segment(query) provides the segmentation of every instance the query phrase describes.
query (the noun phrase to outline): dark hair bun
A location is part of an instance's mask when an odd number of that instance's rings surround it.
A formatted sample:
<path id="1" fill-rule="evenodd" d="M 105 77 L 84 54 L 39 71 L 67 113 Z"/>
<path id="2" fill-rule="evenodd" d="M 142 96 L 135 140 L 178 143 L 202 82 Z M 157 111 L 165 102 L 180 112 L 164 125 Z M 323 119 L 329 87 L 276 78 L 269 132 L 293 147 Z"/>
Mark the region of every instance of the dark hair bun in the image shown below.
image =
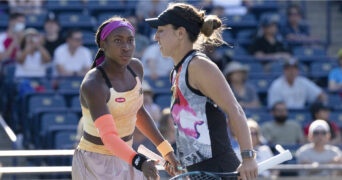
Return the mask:
<path id="1" fill-rule="evenodd" d="M 213 34 L 214 30 L 215 30 L 221 27 L 222 25 L 222 21 L 215 15 L 209 15 L 205 17 L 203 24 L 201 28 L 201 32 L 207 37 L 209 37 Z"/>

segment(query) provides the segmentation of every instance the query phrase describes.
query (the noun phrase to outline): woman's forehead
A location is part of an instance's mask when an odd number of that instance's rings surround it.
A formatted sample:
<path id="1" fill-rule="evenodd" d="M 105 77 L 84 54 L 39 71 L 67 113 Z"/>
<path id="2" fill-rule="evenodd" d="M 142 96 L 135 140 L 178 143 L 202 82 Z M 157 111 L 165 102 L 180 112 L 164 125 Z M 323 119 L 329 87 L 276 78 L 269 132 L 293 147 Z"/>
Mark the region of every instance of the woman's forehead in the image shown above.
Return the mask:
<path id="1" fill-rule="evenodd" d="M 110 35 L 112 37 L 116 36 L 129 37 L 134 37 L 134 32 L 130 29 L 126 27 L 120 27 L 116 29 L 111 32 Z"/>

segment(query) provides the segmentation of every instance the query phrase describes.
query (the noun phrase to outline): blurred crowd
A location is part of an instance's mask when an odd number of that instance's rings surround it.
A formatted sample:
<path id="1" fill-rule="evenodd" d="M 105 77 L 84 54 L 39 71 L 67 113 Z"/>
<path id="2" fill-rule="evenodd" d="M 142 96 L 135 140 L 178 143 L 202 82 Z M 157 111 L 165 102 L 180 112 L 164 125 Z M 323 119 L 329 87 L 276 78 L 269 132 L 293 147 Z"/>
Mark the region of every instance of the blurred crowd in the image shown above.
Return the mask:
<path id="1" fill-rule="evenodd" d="M 221 69 L 240 104 L 244 109 L 247 116 L 254 147 L 258 151 L 257 160 L 262 161 L 277 153 L 274 147 L 277 143 L 290 149 L 296 158 L 288 163 L 308 164 L 321 164 L 342 163 L 341 147 L 342 109 L 342 49 L 336 52 L 336 56 L 329 56 L 326 52 L 326 45 L 324 40 L 313 37 L 307 23 L 303 5 L 297 1 L 269 1 L 267 6 L 263 7 L 259 0 L 212 0 L 190 1 L 183 0 L 222 18 L 229 29 L 224 30 L 223 36 L 229 44 L 218 47 L 208 47 L 204 51 Z M 168 0 L 138 0 L 134 1 L 122 0 L 115 1 L 115 10 L 107 9 L 98 1 L 84 0 L 74 1 L 75 5 L 63 10 L 56 8 L 59 1 L 35 0 L 14 0 L 8 1 L 0 0 L 0 21 L 7 20 L 0 25 L 1 98 L 1 112 L 17 134 L 25 134 L 23 122 L 29 115 L 27 111 L 19 112 L 27 93 L 58 92 L 60 79 L 82 77 L 89 69 L 97 49 L 94 38 L 96 25 L 113 15 L 126 16 L 136 29 L 136 47 L 135 56 L 141 60 L 144 66 L 145 80 L 143 84 L 144 104 L 165 138 L 175 147 L 175 131 L 169 108 L 170 89 L 169 74 L 173 67 L 173 59 L 162 57 L 158 45 L 153 40 L 154 30 L 148 27 L 143 19 L 156 16 L 167 7 Z M 134 135 L 134 149 L 141 143 L 155 151 L 155 147 L 137 129 Z M 332 172 L 322 171 L 305 171 L 299 175 L 325 175 Z M 47 84 L 27 84 L 27 80 L 42 78 Z M 227 128 L 234 148 L 239 155 L 239 149 L 234 142 L 234 134 Z M 281 172 L 272 171 L 261 174 L 264 176 L 277 175 Z M 98 3 L 100 11 L 95 8 L 94 1 Z M 86 16 L 88 21 L 84 22 L 81 16 Z M 113 1 L 102 1 L 108 3 L 109 8 Z M 77 25 L 79 19 L 83 24 Z M 66 24 L 69 19 L 71 24 Z"/>

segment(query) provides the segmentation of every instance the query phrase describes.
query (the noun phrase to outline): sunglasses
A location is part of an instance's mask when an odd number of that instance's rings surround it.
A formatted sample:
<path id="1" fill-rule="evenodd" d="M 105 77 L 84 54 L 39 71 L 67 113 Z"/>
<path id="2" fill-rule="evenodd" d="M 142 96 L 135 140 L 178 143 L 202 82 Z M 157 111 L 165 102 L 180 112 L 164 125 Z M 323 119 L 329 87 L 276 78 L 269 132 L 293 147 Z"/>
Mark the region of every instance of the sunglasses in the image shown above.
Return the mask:
<path id="1" fill-rule="evenodd" d="M 313 134 L 315 136 L 321 135 L 325 135 L 328 133 L 325 131 L 314 131 Z"/>

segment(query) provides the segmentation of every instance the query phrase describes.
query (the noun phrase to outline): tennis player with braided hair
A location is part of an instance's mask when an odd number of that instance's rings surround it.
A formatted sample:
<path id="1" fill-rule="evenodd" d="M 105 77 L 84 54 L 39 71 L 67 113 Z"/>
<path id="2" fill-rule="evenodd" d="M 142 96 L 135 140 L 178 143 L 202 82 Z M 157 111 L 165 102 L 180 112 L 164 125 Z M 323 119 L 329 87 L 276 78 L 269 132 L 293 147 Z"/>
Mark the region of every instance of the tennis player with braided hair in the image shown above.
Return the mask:
<path id="1" fill-rule="evenodd" d="M 180 3 L 171 3 L 158 17 L 145 20 L 150 26 L 157 29 L 154 39 L 158 42 L 161 51 L 164 56 L 172 57 L 175 65 L 171 74 L 172 88 L 173 94 L 171 104 L 171 111 L 174 122 L 177 128 L 177 152 L 180 162 L 189 171 L 232 172 L 237 170 L 240 174 L 240 179 L 245 180 L 249 180 L 256 179 L 258 173 L 257 164 L 255 160 L 255 152 L 252 148 L 252 143 L 244 112 L 234 96 L 230 87 L 220 70 L 206 55 L 200 52 L 201 48 L 221 45 L 225 43 L 221 35 L 223 29 L 221 20 L 216 15 L 205 15 L 205 12 L 199 10 L 191 5 Z M 227 133 L 227 123 L 225 113 L 227 114 L 231 128 L 236 136 L 239 144 L 243 160 L 240 162 L 236 156 L 231 146 Z"/>
<path id="2" fill-rule="evenodd" d="M 80 89 L 80 98 L 82 110 L 83 128 L 83 135 L 73 157 L 72 170 L 72 178 L 76 180 L 95 179 L 107 180 L 120 179 L 158 179 L 159 175 L 155 166 L 156 162 L 149 160 L 144 156 L 132 150 L 133 132 L 136 127 L 156 145 L 159 151 L 167 161 L 175 166 L 178 165 L 172 148 L 169 143 L 165 140 L 157 129 L 152 119 L 143 106 L 143 95 L 141 86 L 141 82 L 143 78 L 143 70 L 142 65 L 139 60 L 132 57 L 135 49 L 135 31 L 133 27 L 126 19 L 118 17 L 112 17 L 101 24 L 96 33 L 96 42 L 100 49 L 97 54 L 91 70 L 85 76 Z M 171 175 L 175 174 L 172 170 Z"/>

